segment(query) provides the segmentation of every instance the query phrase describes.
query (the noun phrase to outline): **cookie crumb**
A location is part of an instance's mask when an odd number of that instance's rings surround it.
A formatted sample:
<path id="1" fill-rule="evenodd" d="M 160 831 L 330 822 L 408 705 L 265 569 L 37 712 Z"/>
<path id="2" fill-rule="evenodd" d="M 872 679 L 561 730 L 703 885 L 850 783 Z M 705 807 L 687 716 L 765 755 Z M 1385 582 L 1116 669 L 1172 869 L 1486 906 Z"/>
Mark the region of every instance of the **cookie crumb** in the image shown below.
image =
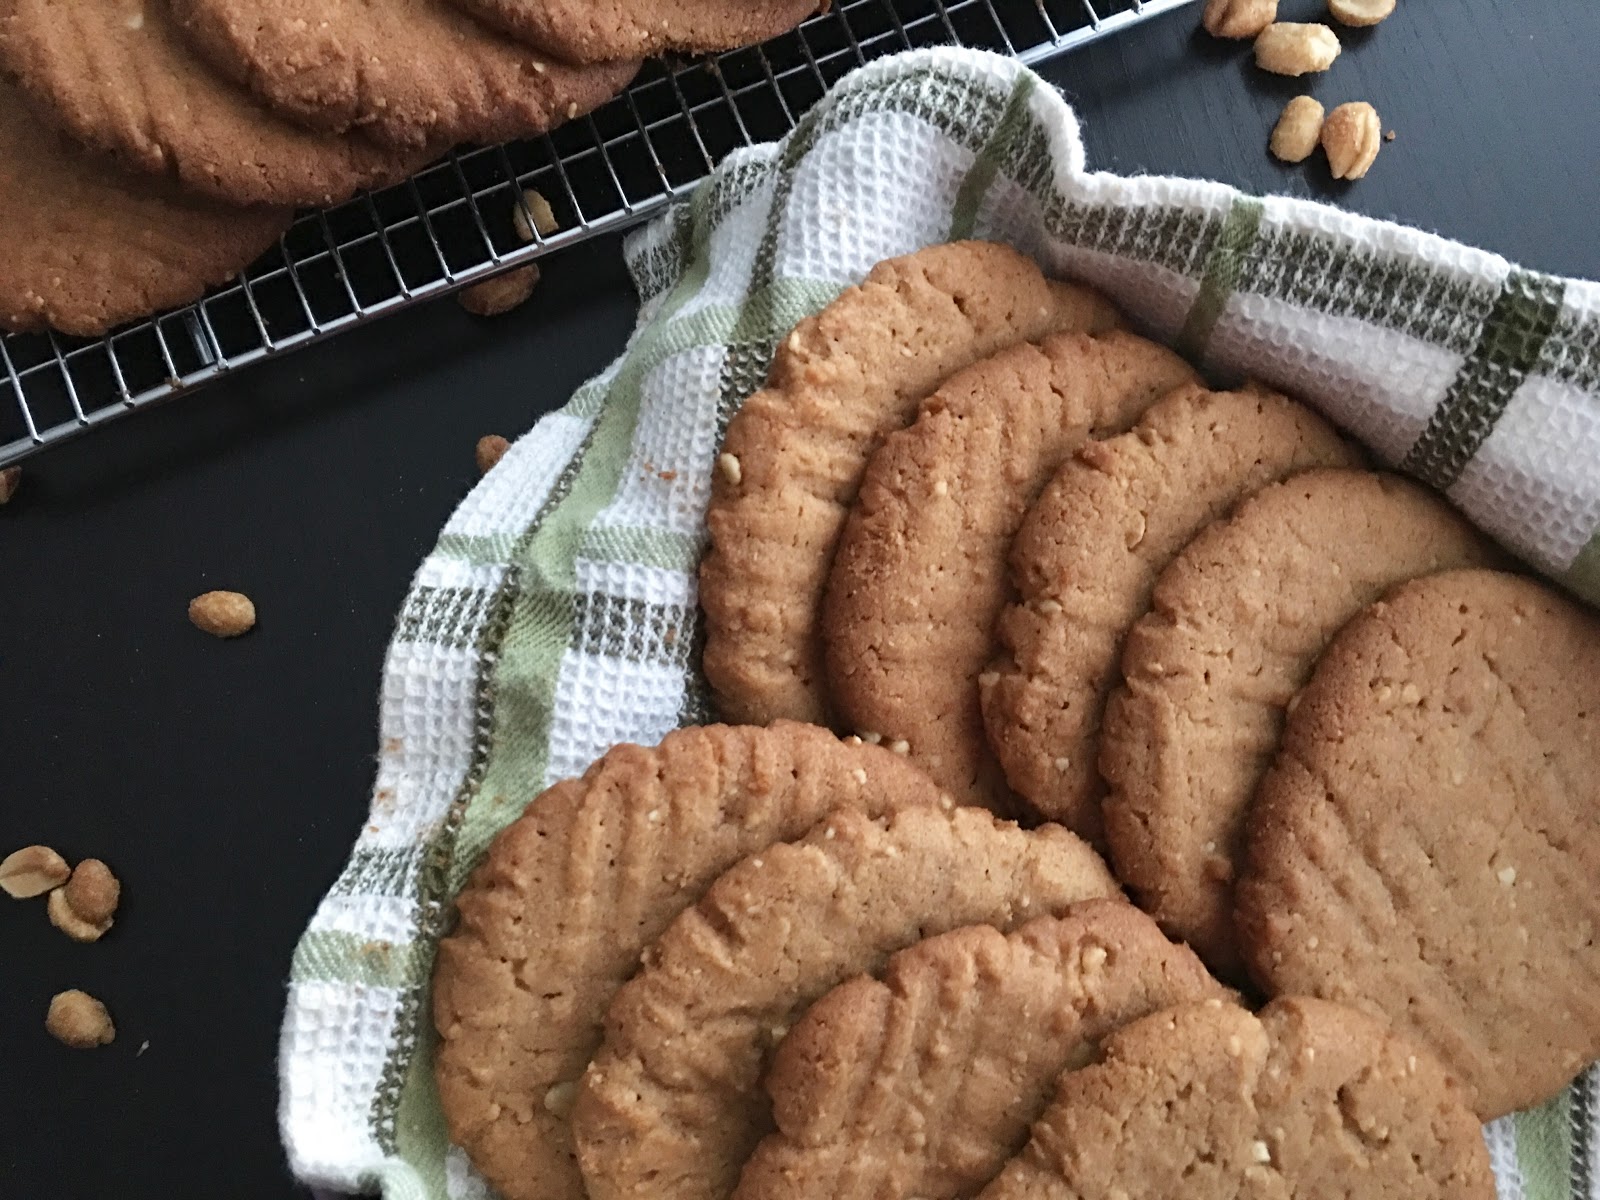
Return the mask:
<path id="1" fill-rule="evenodd" d="M 551 1086 L 546 1092 L 543 1099 L 543 1105 L 547 1112 L 563 1119 L 570 1116 L 575 1104 L 578 1087 L 575 1081 L 564 1081 Z"/>

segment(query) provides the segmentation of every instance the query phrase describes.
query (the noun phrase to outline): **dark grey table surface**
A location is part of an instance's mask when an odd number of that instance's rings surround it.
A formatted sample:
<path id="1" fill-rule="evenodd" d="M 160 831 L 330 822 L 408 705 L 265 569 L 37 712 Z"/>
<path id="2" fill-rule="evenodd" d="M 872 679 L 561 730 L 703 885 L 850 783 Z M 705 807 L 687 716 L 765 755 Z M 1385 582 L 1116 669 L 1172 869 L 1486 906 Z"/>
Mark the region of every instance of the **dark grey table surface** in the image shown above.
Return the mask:
<path id="1" fill-rule="evenodd" d="M 483 432 L 520 433 L 620 350 L 635 308 L 614 239 L 556 256 L 532 302 L 511 316 L 481 323 L 446 300 L 258 369 L 49 453 L 29 464 L 20 496 L 0 513 L 0 852 L 34 840 L 109 860 L 126 883 L 116 930 L 93 948 L 72 944 L 48 926 L 41 905 L 0 902 L 0 1200 L 284 1199 L 305 1194 L 289 1180 L 277 1139 L 275 1052 L 290 947 L 363 820 L 375 749 L 375 690 L 393 613 L 438 528 L 475 479 L 471 448 Z M 1397 15 L 1369 35 L 1356 35 L 1334 71 L 1311 86 L 1326 102 L 1368 98 L 1398 135 L 1364 182 L 1336 186 L 1321 167 L 1285 169 L 1266 157 L 1265 136 L 1282 102 L 1300 88 L 1249 70 L 1243 51 L 1196 35 L 1197 10 L 1185 10 L 1051 64 L 1044 72 L 1078 104 L 1095 167 L 1210 176 L 1254 190 L 1308 194 L 1459 237 L 1543 270 L 1600 279 L 1600 90 L 1592 61 L 1600 40 L 1600 5 L 1561 0 L 1402 0 Z M 50 994 L 80 985 L 109 1002 L 120 1032 L 114 1047 L 71 1053 L 45 1037 L 41 1023 Z M 219 645 L 186 624 L 186 599 L 210 587 L 241 588 L 257 600 L 261 627 L 244 641 Z M 1318 0 L 1284 0 L 1286 19 L 1314 19 Z"/>

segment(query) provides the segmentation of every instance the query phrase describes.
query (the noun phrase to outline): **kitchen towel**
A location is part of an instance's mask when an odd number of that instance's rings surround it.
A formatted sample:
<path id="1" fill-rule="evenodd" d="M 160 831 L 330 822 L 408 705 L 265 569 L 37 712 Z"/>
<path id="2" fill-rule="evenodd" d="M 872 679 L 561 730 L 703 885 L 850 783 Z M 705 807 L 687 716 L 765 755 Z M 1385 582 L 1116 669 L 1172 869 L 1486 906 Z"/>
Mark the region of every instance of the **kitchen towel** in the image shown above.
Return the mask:
<path id="1" fill-rule="evenodd" d="M 281 1128 L 294 1172 L 314 1185 L 405 1200 L 474 1200 L 490 1193 L 445 1135 L 432 1078 L 428 978 L 454 893 L 495 834 L 547 783 L 579 773 L 614 742 L 653 743 L 669 730 L 711 716 L 698 666 L 695 567 L 705 544 L 704 512 L 722 429 L 743 398 L 761 385 L 776 340 L 885 258 L 967 236 L 1010 242 L 1053 273 L 1101 287 L 1139 324 L 1224 380 L 1253 375 L 1314 404 L 1388 463 L 1441 489 L 1477 523 L 1545 574 L 1593 602 L 1600 592 L 1600 285 L 1523 270 L 1493 254 L 1305 200 L 1250 196 L 1215 182 L 1088 173 L 1074 115 L 1057 93 L 1017 61 L 971 50 L 928 50 L 883 60 L 845 77 L 779 142 L 734 153 L 682 203 L 630 239 L 626 253 L 643 305 L 622 357 L 519 440 L 456 511 L 418 572 L 401 612 L 382 676 L 379 761 L 368 823 L 295 952 L 281 1047 Z M 1600 1200 L 1600 1072 L 1593 1070 L 1544 1109 L 1497 1121 L 1487 1132 L 1503 1200 Z"/>

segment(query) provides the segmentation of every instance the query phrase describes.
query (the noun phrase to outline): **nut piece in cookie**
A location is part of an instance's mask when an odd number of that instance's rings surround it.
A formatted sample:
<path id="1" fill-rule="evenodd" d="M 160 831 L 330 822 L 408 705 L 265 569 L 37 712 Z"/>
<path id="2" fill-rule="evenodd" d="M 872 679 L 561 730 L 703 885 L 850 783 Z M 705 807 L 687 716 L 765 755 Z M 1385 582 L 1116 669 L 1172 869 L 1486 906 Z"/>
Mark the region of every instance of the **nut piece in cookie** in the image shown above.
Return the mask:
<path id="1" fill-rule="evenodd" d="M 115 1028 L 108 1011 L 101 1001 L 80 990 L 73 989 L 56 994 L 51 1000 L 45 1022 L 46 1030 L 61 1043 L 75 1049 L 90 1049 L 111 1043 L 115 1037 Z"/>
<path id="2" fill-rule="evenodd" d="M 239 592 L 220 590 L 201 594 L 190 602 L 188 613 L 191 624 L 204 632 L 220 638 L 238 637 L 251 630 L 256 622 L 256 609 L 249 597 Z"/>
<path id="3" fill-rule="evenodd" d="M 1341 47 L 1337 35 L 1327 25 L 1279 22 L 1270 25 L 1259 34 L 1254 44 L 1255 63 L 1262 69 L 1277 74 L 1294 77 L 1327 70 L 1340 53 Z"/>
<path id="4" fill-rule="evenodd" d="M 48 846 L 32 845 L 13 852 L 0 862 L 0 888 L 13 898 L 20 899 L 33 898 L 51 891 L 65 883 L 71 875 L 71 870 L 60 854 Z"/>

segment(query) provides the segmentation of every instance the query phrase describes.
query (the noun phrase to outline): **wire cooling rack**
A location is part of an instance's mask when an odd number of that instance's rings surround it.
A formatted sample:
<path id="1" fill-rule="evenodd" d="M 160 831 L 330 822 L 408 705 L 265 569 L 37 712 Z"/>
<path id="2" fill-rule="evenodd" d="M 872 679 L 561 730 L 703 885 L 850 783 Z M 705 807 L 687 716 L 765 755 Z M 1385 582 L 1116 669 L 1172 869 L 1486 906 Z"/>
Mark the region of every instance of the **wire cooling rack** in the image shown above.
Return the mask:
<path id="1" fill-rule="evenodd" d="M 36 333 L 0 337 L 0 466 L 242 368 L 589 238 L 643 221 L 682 194 L 733 149 L 782 136 L 834 81 L 860 64 L 899 50 L 934 45 L 961 45 L 994 50 L 1033 63 L 1102 37 L 1191 0 L 836 0 L 833 8 L 782 38 L 699 62 L 650 62 L 627 92 L 592 114 L 536 140 L 455 152 L 403 184 L 326 211 L 304 213 L 278 246 L 235 282 L 192 305 L 91 340 Z M 522 199 L 525 187 L 538 190 L 551 204 L 558 230 L 523 240 L 532 222 Z"/>

